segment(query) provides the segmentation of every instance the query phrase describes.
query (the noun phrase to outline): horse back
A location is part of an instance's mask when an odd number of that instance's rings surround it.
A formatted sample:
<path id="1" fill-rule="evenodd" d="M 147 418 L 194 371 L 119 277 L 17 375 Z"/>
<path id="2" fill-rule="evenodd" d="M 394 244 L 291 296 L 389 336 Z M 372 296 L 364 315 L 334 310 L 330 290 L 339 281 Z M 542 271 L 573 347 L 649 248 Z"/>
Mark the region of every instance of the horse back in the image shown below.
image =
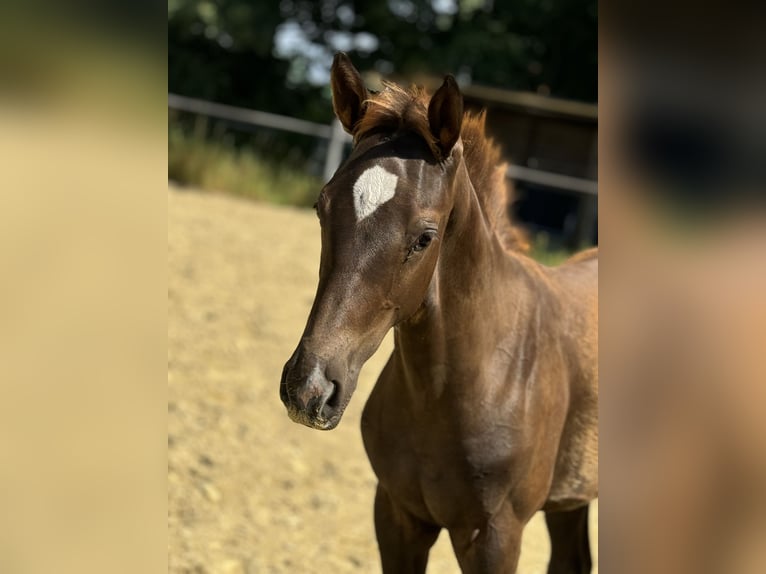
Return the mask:
<path id="1" fill-rule="evenodd" d="M 577 253 L 573 255 L 564 262 L 564 265 L 569 264 L 579 263 L 589 261 L 595 261 L 597 264 L 598 254 L 598 246 L 596 246 Z"/>
<path id="2" fill-rule="evenodd" d="M 565 353 L 570 357 L 569 388 L 569 407 L 566 422 L 562 433 L 553 480 L 546 507 L 553 510 L 575 507 L 586 503 L 597 496 L 598 486 L 598 247 L 576 254 L 558 267 L 551 270 L 561 301 L 560 329 L 564 336 Z"/>

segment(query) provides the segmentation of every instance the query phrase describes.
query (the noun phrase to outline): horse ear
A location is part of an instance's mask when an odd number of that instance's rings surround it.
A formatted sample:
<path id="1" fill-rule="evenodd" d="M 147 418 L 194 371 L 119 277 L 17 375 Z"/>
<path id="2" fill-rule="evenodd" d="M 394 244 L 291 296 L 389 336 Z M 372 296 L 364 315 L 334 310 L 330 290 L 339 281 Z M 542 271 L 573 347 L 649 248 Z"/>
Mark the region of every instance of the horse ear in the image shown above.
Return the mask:
<path id="1" fill-rule="evenodd" d="M 433 96 L 429 104 L 428 115 L 430 130 L 435 137 L 443 158 L 447 158 L 460 135 L 463 116 L 463 97 L 453 76 L 447 74 L 443 83 Z"/>
<path id="2" fill-rule="evenodd" d="M 362 116 L 364 101 L 370 96 L 359 73 L 345 53 L 337 52 L 334 58 L 331 70 L 331 86 L 334 112 L 347 132 L 351 134 L 356 123 Z"/>

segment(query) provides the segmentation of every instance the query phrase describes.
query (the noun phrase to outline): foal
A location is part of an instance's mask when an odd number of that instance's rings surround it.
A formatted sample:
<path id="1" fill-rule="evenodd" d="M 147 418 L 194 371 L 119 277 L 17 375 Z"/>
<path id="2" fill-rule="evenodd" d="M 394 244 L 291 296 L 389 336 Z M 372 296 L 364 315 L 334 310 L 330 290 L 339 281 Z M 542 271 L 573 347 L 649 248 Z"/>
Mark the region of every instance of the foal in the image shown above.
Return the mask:
<path id="1" fill-rule="evenodd" d="M 367 91 L 358 72 L 344 54 L 334 59 L 331 80 L 335 114 L 354 139 L 353 153 L 324 188 L 317 203 L 322 239 L 319 285 L 305 331 L 283 374 L 279 392 L 292 420 L 322 430 L 336 427 L 353 393 L 361 366 L 376 351 L 388 329 L 395 328 L 395 348 L 362 413 L 362 433 L 368 456 L 379 481 L 375 501 L 375 524 L 384 573 L 424 573 L 429 551 L 442 528 L 447 528 L 460 568 L 467 573 L 515 573 L 523 527 L 538 510 L 544 509 L 553 547 L 548 573 L 587 573 L 592 569 L 588 538 L 588 503 L 597 496 L 597 252 L 590 250 L 551 270 L 523 255 L 518 236 L 508 222 L 504 173 L 497 148 L 484 136 L 484 116 L 464 115 L 461 93 L 450 75 L 430 100 L 421 89 L 404 90 L 392 84 L 376 95 Z"/>

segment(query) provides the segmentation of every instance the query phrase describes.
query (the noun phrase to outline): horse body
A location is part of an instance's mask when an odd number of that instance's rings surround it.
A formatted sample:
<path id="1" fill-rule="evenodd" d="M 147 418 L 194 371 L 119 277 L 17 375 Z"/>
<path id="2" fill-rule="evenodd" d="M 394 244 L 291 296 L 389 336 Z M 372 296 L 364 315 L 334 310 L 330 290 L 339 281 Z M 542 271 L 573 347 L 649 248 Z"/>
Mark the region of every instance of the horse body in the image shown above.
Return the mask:
<path id="1" fill-rule="evenodd" d="M 382 94 L 370 95 L 349 60 L 340 54 L 333 63 L 332 84 L 335 113 L 356 141 L 352 154 L 324 189 L 316 206 L 322 227 L 322 255 L 317 293 L 303 337 L 283 372 L 279 393 L 294 421 L 327 431 L 337 425 L 354 390 L 360 366 L 372 355 L 389 329 L 395 328 L 395 348 L 368 400 L 362 416 L 362 439 L 379 482 L 375 502 L 375 522 L 384 573 L 424 573 L 429 550 L 442 528 L 448 529 L 461 570 L 470 573 L 515 572 L 523 527 L 537 510 L 544 510 L 553 548 L 548 573 L 589 573 L 591 566 L 587 527 L 587 505 L 597 494 L 597 252 L 582 253 L 557 268 L 546 268 L 524 255 L 512 228 L 507 227 L 504 168 L 499 162 L 499 151 L 484 137 L 484 116 L 463 116 L 461 94 L 450 76 L 429 101 L 425 93 L 391 86 Z"/>
<path id="2" fill-rule="evenodd" d="M 585 357 L 581 349 L 583 341 L 595 343 L 597 258 L 568 263 L 561 268 L 547 270 L 528 258 L 510 253 L 489 237 L 485 246 L 475 248 L 472 258 L 445 259 L 435 275 L 425 305 L 415 317 L 395 327 L 395 349 L 368 400 L 361 422 L 365 447 L 387 503 L 398 510 L 392 516 L 408 515 L 409 529 L 421 535 L 433 525 L 448 529 L 461 559 L 461 538 L 470 542 L 463 554 L 482 543 L 482 533 L 490 533 L 487 541 L 506 562 L 514 562 L 521 529 L 538 509 L 571 510 L 587 505 L 597 494 L 597 366 L 595 352 Z M 394 518 L 394 524 L 379 523 L 379 532 L 402 527 Z M 468 278 L 468 287 L 455 282 L 455 277 Z M 389 571 L 408 571 L 400 562 Z M 465 571 L 478 571 L 460 561 Z M 491 330 L 483 318 L 493 317 Z M 467 224 L 480 226 L 480 219 Z"/>

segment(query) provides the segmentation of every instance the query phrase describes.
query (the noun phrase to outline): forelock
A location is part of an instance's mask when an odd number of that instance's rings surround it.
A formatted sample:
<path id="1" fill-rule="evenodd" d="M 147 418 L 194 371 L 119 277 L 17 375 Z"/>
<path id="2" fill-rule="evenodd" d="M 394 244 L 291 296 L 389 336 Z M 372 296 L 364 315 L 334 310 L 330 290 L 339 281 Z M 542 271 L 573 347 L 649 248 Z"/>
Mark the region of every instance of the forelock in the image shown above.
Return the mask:
<path id="1" fill-rule="evenodd" d="M 429 96 L 423 88 L 415 86 L 405 89 L 393 83 L 384 82 L 384 90 L 374 94 L 364 102 L 365 112 L 355 127 L 353 135 L 355 143 L 370 133 L 380 131 L 390 133 L 408 131 L 416 134 L 424 140 L 437 158 L 439 154 L 436 139 L 430 131 L 428 116 L 428 110 Z"/>

